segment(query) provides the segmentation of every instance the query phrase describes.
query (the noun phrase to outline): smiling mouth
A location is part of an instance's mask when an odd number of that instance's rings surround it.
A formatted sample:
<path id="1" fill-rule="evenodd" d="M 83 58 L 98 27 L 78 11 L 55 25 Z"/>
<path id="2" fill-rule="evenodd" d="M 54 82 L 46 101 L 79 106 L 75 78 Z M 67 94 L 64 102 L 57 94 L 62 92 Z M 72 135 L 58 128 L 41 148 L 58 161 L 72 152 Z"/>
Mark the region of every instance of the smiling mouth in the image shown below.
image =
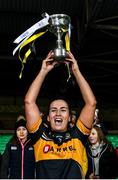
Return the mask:
<path id="1" fill-rule="evenodd" d="M 61 125 L 63 121 L 62 119 L 58 118 L 57 117 L 54 121 L 56 125 Z"/>

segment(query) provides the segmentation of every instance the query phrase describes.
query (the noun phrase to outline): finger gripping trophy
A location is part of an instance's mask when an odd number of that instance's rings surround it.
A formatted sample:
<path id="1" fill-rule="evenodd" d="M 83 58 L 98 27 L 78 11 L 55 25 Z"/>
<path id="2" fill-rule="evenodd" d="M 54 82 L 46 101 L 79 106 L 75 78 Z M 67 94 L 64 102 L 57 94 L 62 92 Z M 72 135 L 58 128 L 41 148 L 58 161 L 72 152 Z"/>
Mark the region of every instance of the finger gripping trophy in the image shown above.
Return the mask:
<path id="1" fill-rule="evenodd" d="M 70 25 L 71 20 L 69 16 L 64 14 L 53 14 L 55 15 L 51 15 L 49 19 L 49 31 L 56 35 L 57 38 L 56 43 L 57 46 L 56 47 L 53 51 L 54 53 L 54 59 L 61 62 L 61 60 L 62 62 L 67 55 L 67 52 L 65 48 L 64 49 L 63 44 L 62 37 L 63 33 L 69 31 Z"/>

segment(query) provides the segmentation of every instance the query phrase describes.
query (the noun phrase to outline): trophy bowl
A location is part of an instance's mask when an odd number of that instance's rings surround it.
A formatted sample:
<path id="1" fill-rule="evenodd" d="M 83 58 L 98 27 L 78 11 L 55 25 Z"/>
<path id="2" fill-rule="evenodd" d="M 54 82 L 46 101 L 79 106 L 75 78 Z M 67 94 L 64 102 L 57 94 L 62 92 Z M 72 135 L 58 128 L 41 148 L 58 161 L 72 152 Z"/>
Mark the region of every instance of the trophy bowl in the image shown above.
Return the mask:
<path id="1" fill-rule="evenodd" d="M 49 31 L 52 33 L 56 35 L 57 39 L 56 44 L 56 48 L 52 51 L 54 52 L 54 56 L 53 58 L 58 61 L 63 62 L 63 61 L 67 55 L 66 50 L 63 46 L 62 36 L 64 32 L 67 32 L 69 28 L 69 24 L 71 23 L 71 20 L 69 16 L 65 14 L 54 14 L 50 16 L 49 21 Z"/>

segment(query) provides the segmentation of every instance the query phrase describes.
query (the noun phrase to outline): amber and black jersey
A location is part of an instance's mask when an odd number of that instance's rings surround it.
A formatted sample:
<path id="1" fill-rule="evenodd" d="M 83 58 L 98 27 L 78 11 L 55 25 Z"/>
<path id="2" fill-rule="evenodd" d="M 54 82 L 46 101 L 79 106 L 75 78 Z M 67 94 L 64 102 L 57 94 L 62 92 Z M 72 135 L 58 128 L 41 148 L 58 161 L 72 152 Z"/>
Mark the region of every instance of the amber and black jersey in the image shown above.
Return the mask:
<path id="1" fill-rule="evenodd" d="M 41 179 L 79 179 L 84 178 L 87 170 L 88 164 L 85 147 L 85 145 L 88 135 L 91 131 L 85 127 L 79 119 L 77 122 L 77 126 L 74 127 L 68 131 L 63 133 L 56 133 L 52 132 L 50 128 L 45 126 L 45 124 L 41 123 L 40 125 L 41 119 L 31 128 L 33 129 L 29 129 L 30 133 L 31 133 L 31 137 L 34 143 L 35 156 L 36 162 L 36 178 Z"/>

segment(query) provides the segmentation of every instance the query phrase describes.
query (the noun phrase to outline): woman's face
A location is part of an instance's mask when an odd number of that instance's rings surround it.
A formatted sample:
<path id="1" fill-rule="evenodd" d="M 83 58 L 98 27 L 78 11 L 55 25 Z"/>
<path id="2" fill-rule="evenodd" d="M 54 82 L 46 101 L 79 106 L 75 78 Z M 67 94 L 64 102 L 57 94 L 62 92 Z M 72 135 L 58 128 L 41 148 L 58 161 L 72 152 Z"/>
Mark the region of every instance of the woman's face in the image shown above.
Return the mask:
<path id="1" fill-rule="evenodd" d="M 68 126 L 68 122 L 70 121 L 70 117 L 68 105 L 64 100 L 58 99 L 60 100 L 56 100 L 51 103 L 49 111 L 48 119 L 47 119 L 50 123 L 52 130 L 60 132 L 62 132 L 66 131 Z"/>
<path id="2" fill-rule="evenodd" d="M 28 132 L 26 128 L 23 126 L 21 126 L 17 128 L 16 133 L 17 136 L 20 140 L 25 142 L 27 139 Z"/>
<path id="3" fill-rule="evenodd" d="M 99 141 L 98 133 L 97 133 L 96 129 L 92 128 L 91 132 L 89 136 L 89 140 L 92 145 L 94 145 L 98 143 Z"/>

